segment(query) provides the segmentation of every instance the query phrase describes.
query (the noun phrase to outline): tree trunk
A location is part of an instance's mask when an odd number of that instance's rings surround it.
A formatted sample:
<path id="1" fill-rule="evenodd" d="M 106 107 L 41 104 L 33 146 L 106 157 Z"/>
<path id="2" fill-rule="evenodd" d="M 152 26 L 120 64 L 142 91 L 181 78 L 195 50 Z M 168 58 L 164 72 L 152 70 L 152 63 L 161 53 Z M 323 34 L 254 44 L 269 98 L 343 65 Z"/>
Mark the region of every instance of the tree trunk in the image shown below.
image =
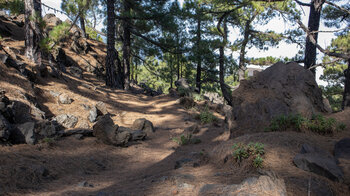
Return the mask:
<path id="1" fill-rule="evenodd" d="M 224 79 L 225 73 L 224 75 L 225 65 L 224 67 L 225 60 L 225 56 L 224 51 L 227 41 L 227 35 L 228 31 L 227 28 L 226 21 L 224 21 L 224 29 L 223 42 L 220 47 L 219 50 L 220 54 L 219 59 L 219 78 L 221 90 L 225 100 L 227 101 L 228 105 L 231 105 L 232 107 L 232 96 L 229 88 L 227 84 L 225 84 Z"/>
<path id="2" fill-rule="evenodd" d="M 342 109 L 345 109 L 346 107 L 350 107 L 350 59 L 348 59 L 348 68 L 344 71 L 345 81 L 343 97 Z"/>
<path id="3" fill-rule="evenodd" d="M 84 17 L 82 16 L 79 17 L 81 29 L 83 33 L 82 37 L 83 35 L 83 37 L 87 37 L 86 33 L 85 24 Z"/>
<path id="4" fill-rule="evenodd" d="M 312 0 L 311 2 L 310 9 L 308 25 L 308 28 L 310 32 L 317 32 L 310 35 L 316 40 L 317 43 L 318 35 L 317 31 L 319 30 L 319 29 L 322 6 L 325 0 Z M 316 45 L 312 43 L 308 37 L 306 39 L 305 54 L 304 65 L 305 69 L 309 69 L 311 67 L 316 64 L 316 54 L 317 56 L 316 49 Z M 310 69 L 315 76 L 315 68 L 313 68 L 314 69 Z"/>
<path id="5" fill-rule="evenodd" d="M 251 32 L 250 25 L 255 18 L 256 18 L 257 14 L 256 12 L 248 21 L 247 20 L 244 29 L 244 36 L 240 52 L 239 61 L 238 79 L 239 81 L 243 79 L 244 79 L 245 75 L 246 66 L 245 65 L 245 58 L 246 50 L 245 50 L 248 43 L 250 39 L 250 34 Z"/>
<path id="6" fill-rule="evenodd" d="M 172 58 L 169 53 L 169 58 L 170 72 L 170 89 L 174 88 L 173 87 L 173 63 Z"/>
<path id="7" fill-rule="evenodd" d="M 138 70 L 138 65 L 136 61 L 135 64 L 135 72 L 134 70 L 135 74 L 135 83 L 138 84 L 138 76 L 137 78 L 138 74 L 137 76 Z"/>
<path id="8" fill-rule="evenodd" d="M 124 89 L 127 90 L 130 88 L 130 47 L 131 43 L 130 39 L 131 33 L 130 34 L 129 23 L 130 21 L 126 16 L 122 23 L 123 29 L 123 55 L 124 75 Z M 126 0 L 124 0 L 123 3 L 123 10 L 125 14 L 129 14 L 130 13 L 130 9 L 129 2 Z"/>
<path id="9" fill-rule="evenodd" d="M 202 61 L 200 51 L 201 33 L 201 21 L 199 13 L 197 16 L 197 44 L 196 42 L 197 47 L 196 54 L 197 52 L 196 58 L 197 56 L 197 64 L 196 81 L 196 87 L 199 94 L 201 91 L 201 65 Z"/>
<path id="10" fill-rule="evenodd" d="M 115 0 L 107 0 L 107 46 L 106 67 L 106 85 L 112 87 L 123 88 L 123 86 L 121 78 L 116 76 L 116 67 L 115 62 L 117 61 L 119 67 L 121 66 L 117 51 L 116 52 L 115 45 L 115 12 L 115 8 L 114 3 L 115 5 Z"/>
<path id="11" fill-rule="evenodd" d="M 42 56 L 41 51 L 39 47 L 39 44 L 41 40 L 41 31 L 39 27 L 38 23 L 41 17 L 41 0 L 25 0 L 25 55 L 31 60 L 36 63 L 38 68 L 39 68 L 40 73 L 43 68 L 42 63 Z"/>

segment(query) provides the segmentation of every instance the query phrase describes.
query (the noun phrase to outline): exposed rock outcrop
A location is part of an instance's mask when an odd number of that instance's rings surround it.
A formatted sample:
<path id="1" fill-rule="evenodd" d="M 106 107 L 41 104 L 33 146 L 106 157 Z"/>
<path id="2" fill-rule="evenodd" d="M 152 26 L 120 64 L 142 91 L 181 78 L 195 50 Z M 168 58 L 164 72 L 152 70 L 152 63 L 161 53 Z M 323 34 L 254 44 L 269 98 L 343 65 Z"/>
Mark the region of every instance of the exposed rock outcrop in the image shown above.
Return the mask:
<path id="1" fill-rule="evenodd" d="M 311 71 L 305 69 L 297 63 L 284 64 L 279 62 L 266 69 L 248 80 L 242 80 L 239 88 L 232 92 L 233 108 L 230 120 L 237 123 L 230 123 L 242 129 L 249 129 L 255 131 L 263 131 L 264 129 L 274 117 L 281 115 L 286 115 L 292 113 L 299 113 L 306 117 L 311 117 L 313 113 L 328 112 L 324 105 L 321 90 L 318 86 Z M 231 129 L 235 127 L 230 127 Z"/>

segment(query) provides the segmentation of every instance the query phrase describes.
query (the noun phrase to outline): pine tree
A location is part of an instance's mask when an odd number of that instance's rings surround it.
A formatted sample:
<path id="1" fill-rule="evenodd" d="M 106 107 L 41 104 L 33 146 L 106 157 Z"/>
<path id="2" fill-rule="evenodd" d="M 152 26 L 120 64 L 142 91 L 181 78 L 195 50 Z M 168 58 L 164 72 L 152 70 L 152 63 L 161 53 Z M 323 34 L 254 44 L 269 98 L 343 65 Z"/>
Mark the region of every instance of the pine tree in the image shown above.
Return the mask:
<path id="1" fill-rule="evenodd" d="M 28 58 L 37 64 L 38 69 L 41 75 L 42 75 L 45 70 L 45 68 L 42 64 L 42 56 L 39 44 L 41 41 L 42 36 L 41 27 L 39 26 L 41 22 L 41 0 L 25 0 L 25 53 Z"/>
<path id="2" fill-rule="evenodd" d="M 107 46 L 106 67 L 106 85 L 112 87 L 123 88 L 122 78 L 118 77 L 116 73 L 117 72 L 116 65 L 116 61 L 117 63 L 119 68 L 121 66 L 120 61 L 118 55 L 118 53 L 115 48 L 115 31 L 116 33 L 115 27 L 116 23 L 115 18 L 115 0 L 107 0 Z"/>

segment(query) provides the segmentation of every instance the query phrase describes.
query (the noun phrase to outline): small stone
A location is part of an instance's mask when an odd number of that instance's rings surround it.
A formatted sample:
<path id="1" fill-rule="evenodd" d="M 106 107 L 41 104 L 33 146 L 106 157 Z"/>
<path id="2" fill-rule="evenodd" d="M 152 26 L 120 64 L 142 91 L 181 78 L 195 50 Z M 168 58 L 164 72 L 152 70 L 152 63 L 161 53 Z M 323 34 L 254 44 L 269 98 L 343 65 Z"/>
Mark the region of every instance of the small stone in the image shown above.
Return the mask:
<path id="1" fill-rule="evenodd" d="M 93 123 L 94 122 L 97 120 L 98 114 L 97 109 L 94 105 L 89 112 L 89 116 L 88 117 L 89 121 Z"/>
<path id="2" fill-rule="evenodd" d="M 62 104 L 71 104 L 73 100 L 66 94 L 61 94 L 58 99 L 60 100 L 58 101 Z"/>
<path id="3" fill-rule="evenodd" d="M 49 92 L 53 97 L 57 97 L 61 95 L 61 93 L 53 91 L 49 91 Z"/>
<path id="4" fill-rule="evenodd" d="M 192 134 L 194 134 L 199 133 L 200 129 L 198 125 L 196 124 L 195 124 L 191 126 L 186 128 L 185 131 L 186 132 Z"/>
<path id="5" fill-rule="evenodd" d="M 59 124 L 66 128 L 74 128 L 76 125 L 78 121 L 78 118 L 76 116 L 68 114 L 63 114 L 56 116 L 55 119 L 57 122 Z"/>
<path id="6" fill-rule="evenodd" d="M 155 132 L 155 130 L 153 126 L 152 122 L 144 118 L 139 118 L 141 119 L 136 119 L 133 124 L 132 127 L 133 130 L 142 130 L 148 135 L 150 135 Z"/>
<path id="7" fill-rule="evenodd" d="M 72 67 L 68 67 L 67 70 L 72 76 L 79 78 L 83 78 L 82 70 L 78 67 L 74 66 L 70 66 Z"/>
<path id="8" fill-rule="evenodd" d="M 74 138 L 78 140 L 82 140 L 84 138 L 83 134 L 76 134 L 75 133 Z"/>
<path id="9" fill-rule="evenodd" d="M 176 189 L 174 189 L 173 191 L 172 189 L 172 194 L 175 195 L 176 195 L 180 192 Z"/>
<path id="10" fill-rule="evenodd" d="M 88 111 L 92 108 L 91 107 L 85 104 L 81 104 L 82 107 L 83 105 L 84 110 Z"/>
<path id="11" fill-rule="evenodd" d="M 175 169 L 179 169 L 180 168 L 187 163 L 193 162 L 193 160 L 188 158 L 184 158 L 182 159 L 181 159 L 175 162 L 174 170 Z"/>
<path id="12" fill-rule="evenodd" d="M 101 112 L 102 115 L 104 115 L 108 114 L 107 108 L 105 103 L 104 103 L 100 101 L 95 104 L 97 105 L 95 105 L 98 111 Z"/>
<path id="13" fill-rule="evenodd" d="M 29 122 L 22 124 L 16 127 L 21 133 L 23 136 L 26 143 L 29 144 L 34 145 L 36 143 L 37 137 L 36 139 L 34 130 L 35 126 L 35 123 L 33 122 Z"/>
<path id="14" fill-rule="evenodd" d="M 81 187 L 89 187 L 89 183 L 87 181 L 83 181 L 79 183 L 78 186 Z"/>

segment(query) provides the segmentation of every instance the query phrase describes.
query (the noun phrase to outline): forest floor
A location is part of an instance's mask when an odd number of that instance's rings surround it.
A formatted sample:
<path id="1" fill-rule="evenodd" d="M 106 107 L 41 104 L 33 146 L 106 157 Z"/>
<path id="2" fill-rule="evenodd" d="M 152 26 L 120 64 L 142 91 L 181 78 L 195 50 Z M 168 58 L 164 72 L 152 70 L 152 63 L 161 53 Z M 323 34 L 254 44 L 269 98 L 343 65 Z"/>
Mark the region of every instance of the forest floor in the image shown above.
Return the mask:
<path id="1" fill-rule="evenodd" d="M 350 137 L 350 110 L 329 115 L 347 124 L 347 129 L 332 136 L 322 136 L 312 133 L 284 132 L 243 134 L 239 137 L 229 140 L 229 133 L 225 127 L 222 114 L 214 113 L 221 120 L 215 124 L 202 124 L 195 117 L 200 109 L 193 108 L 188 110 L 181 107 L 176 101 L 178 99 L 165 95 L 151 97 L 141 94 L 111 89 L 104 86 L 103 82 L 95 78 L 89 81 L 64 75 L 66 81 L 53 78 L 49 78 L 43 83 L 36 86 L 36 91 L 42 93 L 37 97 L 46 109 L 45 113 L 54 116 L 64 113 L 74 114 L 82 118 L 87 118 L 88 113 L 81 104 L 92 105 L 99 101 L 106 103 L 115 123 L 121 126 L 130 127 L 135 119 L 142 118 L 150 119 L 157 130 L 144 141 L 133 143 L 127 147 L 116 147 L 103 144 L 93 137 L 88 137 L 78 141 L 73 136 L 64 138 L 48 143 L 42 143 L 34 146 L 25 144 L 0 147 L 1 166 L 2 172 L 7 171 L 13 172 L 11 177 L 0 180 L 8 186 L 4 193 L 11 195 L 97 195 L 103 193 L 115 195 L 197 195 L 200 187 L 206 184 L 238 184 L 248 177 L 259 175 L 259 171 L 248 164 L 238 165 L 232 158 L 225 163 L 224 159 L 232 153 L 233 143 L 242 142 L 264 142 L 266 152 L 263 169 L 273 171 L 285 179 L 288 195 L 306 195 L 308 178 L 313 177 L 326 181 L 338 195 L 348 195 L 349 191 L 347 186 L 299 169 L 293 165 L 292 159 L 299 151 L 302 144 L 307 143 L 313 144 L 331 152 L 335 142 L 344 137 Z M 172 139 L 183 134 L 185 129 L 194 124 L 199 124 L 201 131 L 193 136 L 201 140 L 200 144 L 179 145 Z M 69 105 L 60 104 L 50 95 L 50 91 L 66 92 L 75 101 Z M 17 90 L 11 88 L 15 81 L 1 81 L 1 86 L 7 90 L 10 99 L 18 99 L 17 91 L 27 91 L 19 87 L 26 85 L 16 85 Z M 46 180 L 38 178 L 32 170 L 27 170 L 33 166 L 37 167 L 44 166 L 49 172 L 49 176 Z M 187 160 L 194 160 L 175 170 L 176 161 Z M 83 83 L 96 87 L 96 89 L 88 89 L 83 87 Z M 80 186 L 81 182 L 86 182 L 88 186 Z M 204 107 L 203 101 L 198 107 Z M 90 78 L 88 73 L 84 78 Z M 11 76 L 11 71 L 6 73 Z M 193 162 L 197 164 L 194 168 Z"/>
<path id="2" fill-rule="evenodd" d="M 84 109 L 83 105 L 93 106 L 100 101 L 104 102 L 115 123 L 121 126 L 130 127 L 137 118 L 145 118 L 151 121 L 157 130 L 145 140 L 132 143 L 126 147 L 117 147 L 103 144 L 94 137 L 89 137 L 79 140 L 72 136 L 33 145 L 22 144 L 9 146 L 0 146 L 0 195 L 137 195 L 197 195 L 200 188 L 206 184 L 238 184 L 248 177 L 259 176 L 261 171 L 251 166 L 248 162 L 236 163 L 232 156 L 233 144 L 239 142 L 262 142 L 265 146 L 265 152 L 262 170 L 273 172 L 285 180 L 288 195 L 307 195 L 309 179 L 315 179 L 320 187 L 325 183 L 334 191 L 334 195 L 350 195 L 349 185 L 350 179 L 349 173 L 345 173 L 345 183 L 334 182 L 324 177 L 297 168 L 293 163 L 293 157 L 297 154 L 304 143 L 315 145 L 331 153 L 336 142 L 345 137 L 350 137 L 350 110 L 326 115 L 348 125 L 345 130 L 329 136 L 318 135 L 314 133 L 289 131 L 283 132 L 264 132 L 264 126 L 259 133 L 238 133 L 236 138 L 229 139 L 229 133 L 224 122 L 224 117 L 221 113 L 211 110 L 219 119 L 218 123 L 202 124 L 196 117 L 201 109 L 205 106 L 205 102 L 201 102 L 195 107 L 191 109 L 185 109 L 177 103 L 178 98 L 167 95 L 152 97 L 130 91 L 117 90 L 106 87 L 103 80 L 99 79 L 93 73 L 83 72 L 83 79 L 74 77 L 68 74 L 63 74 L 61 79 L 49 77 L 40 79 L 37 84 L 33 85 L 13 68 L 9 68 L 0 63 L 0 87 L 7 91 L 6 96 L 13 100 L 28 102 L 23 95 L 29 95 L 36 98 L 41 109 L 46 113 L 46 117 L 50 118 L 62 114 L 73 114 L 79 118 L 78 127 L 80 121 L 88 119 L 89 111 Z M 197 123 L 201 130 L 193 136 L 201 140 L 199 144 L 180 145 L 173 140 L 185 133 L 185 129 Z M 15 52 L 17 56 L 29 65 L 34 66 L 23 56 L 24 42 L 15 38 L 2 40 L 2 45 L 10 47 Z M 52 92 L 66 93 L 74 100 L 72 104 L 59 104 L 56 98 L 52 96 Z M 104 48 L 96 42 L 89 41 L 96 53 L 102 55 Z M 82 56 L 71 54 L 77 62 L 81 60 L 90 61 L 92 57 L 87 55 Z M 45 178 L 38 176 L 46 172 Z"/>

